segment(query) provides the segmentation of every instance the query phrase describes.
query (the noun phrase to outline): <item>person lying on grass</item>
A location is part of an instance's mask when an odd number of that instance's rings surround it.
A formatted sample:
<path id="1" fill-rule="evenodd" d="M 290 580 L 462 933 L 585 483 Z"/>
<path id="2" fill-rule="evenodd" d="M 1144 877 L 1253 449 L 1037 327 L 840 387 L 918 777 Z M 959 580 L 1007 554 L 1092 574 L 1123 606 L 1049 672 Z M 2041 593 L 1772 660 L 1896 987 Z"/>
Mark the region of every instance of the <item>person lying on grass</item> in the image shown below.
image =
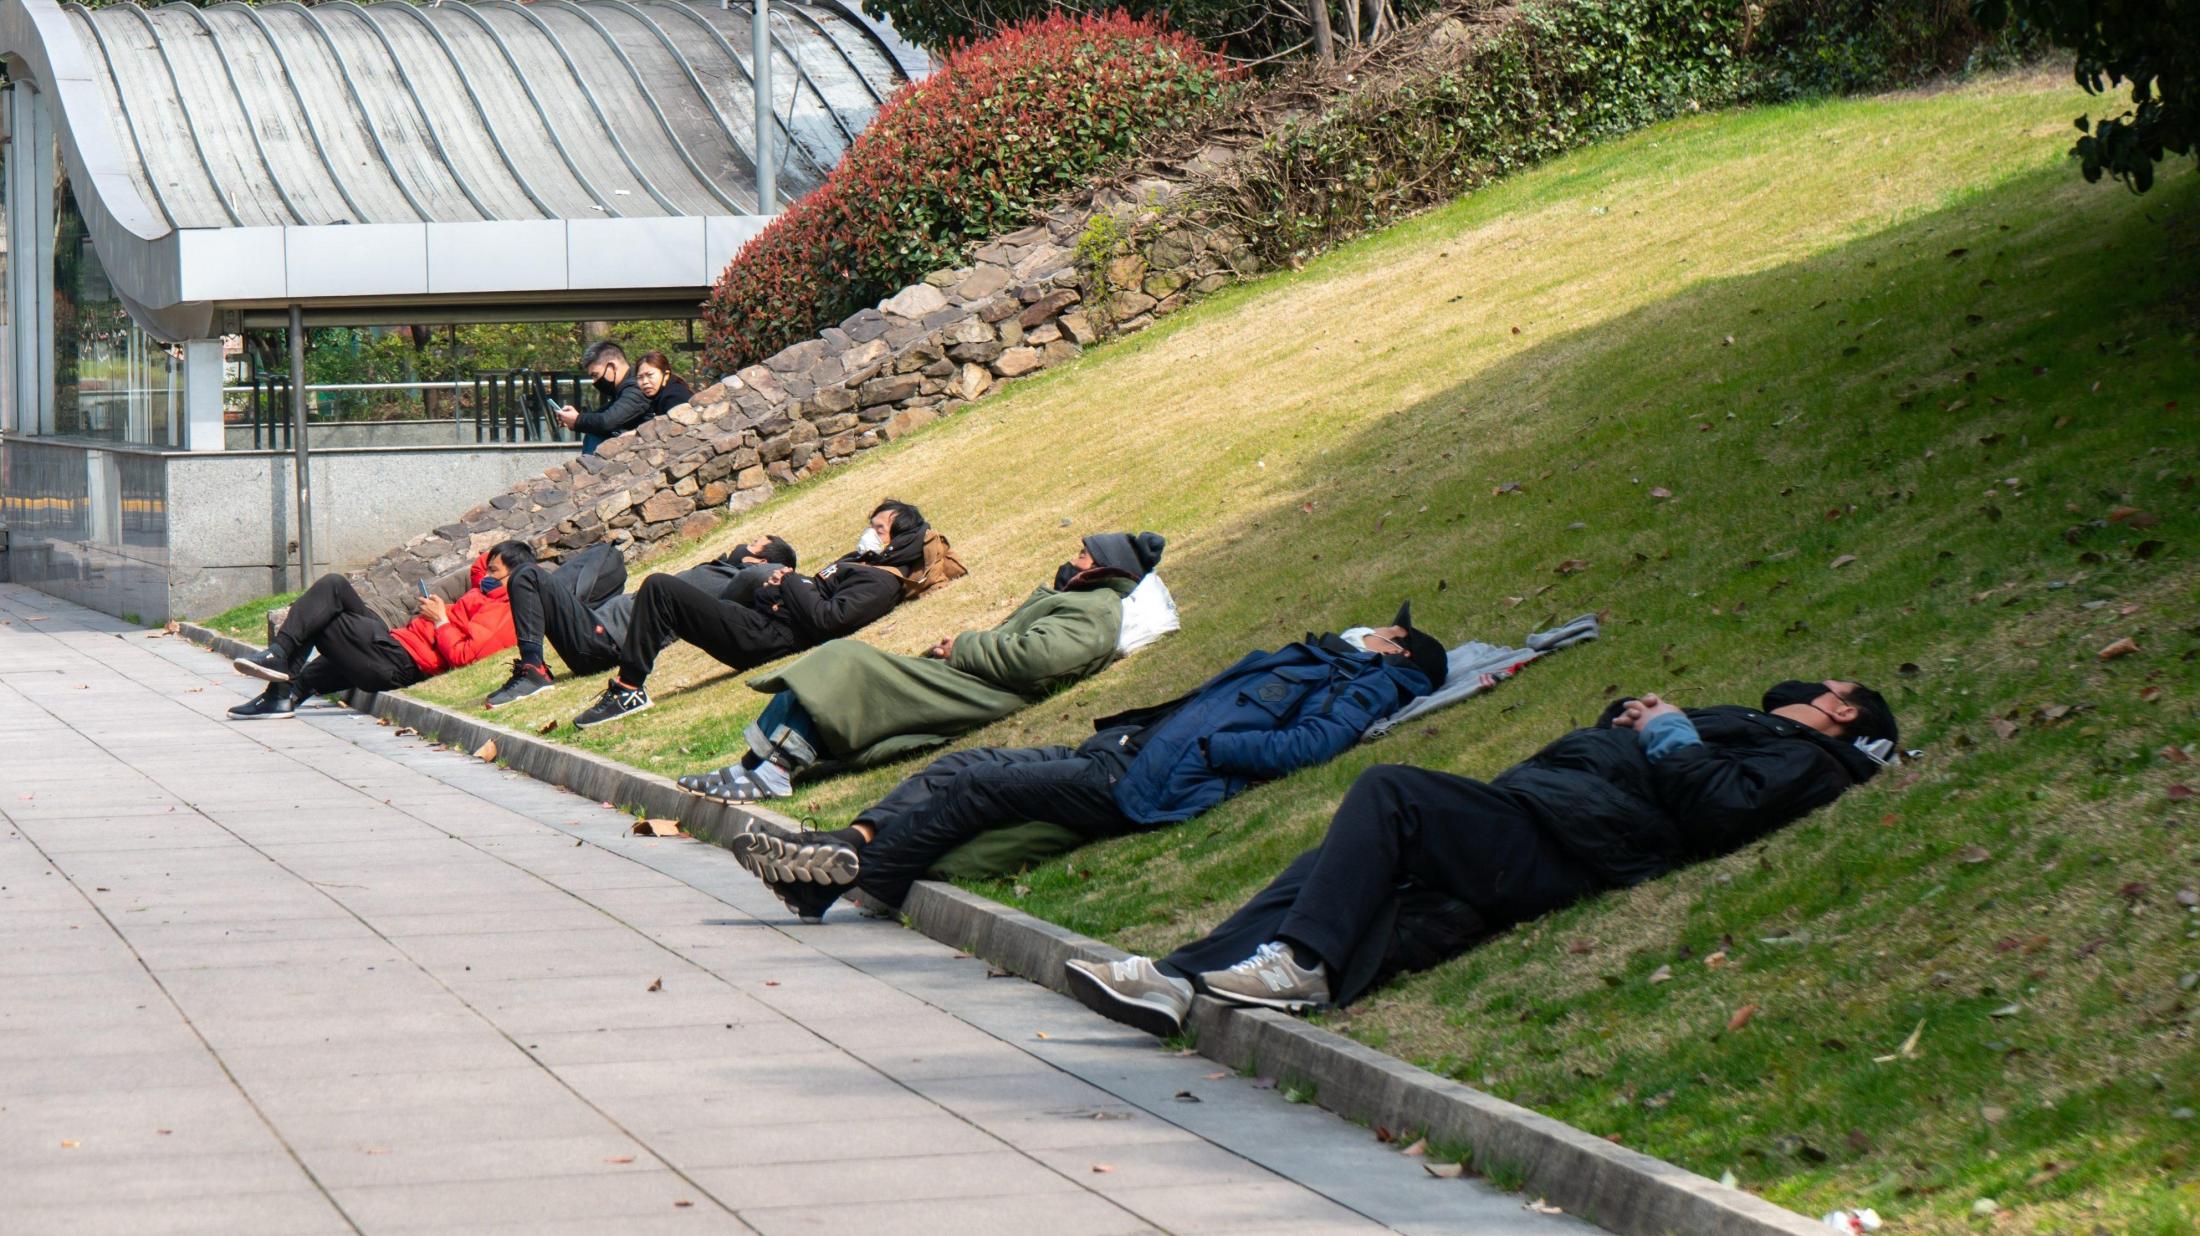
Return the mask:
<path id="1" fill-rule="evenodd" d="M 1892 754 L 1899 730 L 1885 699 L 1857 682 L 1780 682 L 1765 693 L 1760 708 L 1725 706 L 1683 710 L 1651 694 L 1615 702 L 1593 727 L 1571 732 L 1488 783 L 1409 766 L 1381 765 L 1362 772 L 1345 795 L 1320 846 L 1301 855 L 1271 884 L 1205 937 L 1163 958 L 1068 963 L 1068 985 L 1081 1002 L 1111 1018 L 1164 1037 L 1179 1032 L 1198 989 L 1226 1002 L 1294 1011 L 1348 1003 L 1394 975 L 1434 966 L 1488 935 L 1602 890 L 1630 886 L 1758 839 L 1872 778 Z"/>
<path id="2" fill-rule="evenodd" d="M 586 728 L 636 713 L 652 705 L 644 684 L 659 654 L 675 640 L 685 640 L 735 670 L 749 669 L 858 630 L 888 613 L 904 597 L 904 577 L 923 568 L 926 522 L 916 507 L 888 498 L 875 507 L 855 549 L 812 576 L 796 574 L 790 566 L 774 567 L 746 603 L 722 599 L 707 589 L 668 574 L 649 575 L 635 595 L 633 616 L 619 654 L 618 669 L 597 701 L 573 720 L 577 728 Z"/>
<path id="3" fill-rule="evenodd" d="M 623 557 L 617 546 L 601 542 L 569 558 L 554 569 L 535 564 L 514 572 L 507 583 L 518 651 L 511 678 L 484 700 L 491 711 L 555 686 L 544 655 L 545 638 L 572 674 L 594 674 L 616 667 L 634 608 L 634 596 L 623 591 L 626 575 Z M 797 565 L 795 550 L 782 538 L 768 534 L 674 576 L 724 601 L 745 606 L 775 569 Z"/>
<path id="4" fill-rule="evenodd" d="M 775 696 L 745 734 L 750 750 L 737 765 L 679 779 L 682 787 L 717 798 L 742 801 L 788 796 L 794 778 L 808 772 L 870 766 L 949 741 L 1104 669 L 1116 658 L 1125 597 L 1159 563 L 1166 540 L 1156 533 L 1099 533 L 1083 538 L 1076 556 L 1057 569 L 1053 588 L 1041 587 L 996 627 L 943 638 L 922 657 L 892 655 L 855 640 L 833 640 L 783 669 L 751 681 L 751 686 Z"/>
<path id="5" fill-rule="evenodd" d="M 378 692 L 398 689 L 493 655 L 514 644 L 515 632 L 504 584 L 511 573 L 535 563 L 527 544 L 514 540 L 498 544 L 472 562 L 469 589 L 453 601 L 422 588 L 418 617 L 403 626 L 391 629 L 368 607 L 347 578 L 335 573 L 320 578 L 296 600 L 268 648 L 255 657 L 235 659 L 234 669 L 269 684 L 256 699 L 228 710 L 232 720 L 270 719 L 293 716 L 298 702 L 310 696 L 356 690 Z"/>
<path id="6" fill-rule="evenodd" d="M 1409 607 L 1401 607 L 1392 625 L 1311 637 L 1273 652 L 1255 651 L 1177 701 L 1099 719 L 1093 736 L 1077 747 L 979 748 L 948 754 L 906 780 L 844 829 L 806 833 L 751 819 L 730 844 L 739 863 L 758 876 L 802 919 L 814 921 L 852 884 L 887 906 L 899 906 L 911 885 L 945 854 L 982 833 L 1034 821 L 1057 823 L 1091 841 L 1186 820 L 1258 783 L 1327 761 L 1353 746 L 1374 722 L 1444 683 L 1447 653 L 1441 641 L 1412 627 Z"/>

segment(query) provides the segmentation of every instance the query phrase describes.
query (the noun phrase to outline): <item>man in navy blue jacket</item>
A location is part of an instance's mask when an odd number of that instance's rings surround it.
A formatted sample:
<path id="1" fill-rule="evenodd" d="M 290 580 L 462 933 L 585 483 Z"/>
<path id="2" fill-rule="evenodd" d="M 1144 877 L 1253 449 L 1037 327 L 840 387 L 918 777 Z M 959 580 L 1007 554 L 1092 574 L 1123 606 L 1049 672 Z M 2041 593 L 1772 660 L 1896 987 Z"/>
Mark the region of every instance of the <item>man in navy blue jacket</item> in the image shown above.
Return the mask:
<path id="1" fill-rule="evenodd" d="M 1165 704 L 1100 719 L 1093 736 L 1077 747 L 981 748 L 949 754 L 907 780 L 845 828 L 825 833 L 788 830 L 758 820 L 732 842 L 735 856 L 802 918 L 815 921 L 852 883 L 886 905 L 899 906 L 911 884 L 945 854 L 983 832 L 1031 821 L 1053 822 L 1095 840 L 1189 819 L 1257 783 L 1326 761 L 1352 747 L 1372 724 L 1444 682 L 1447 655 L 1440 641 L 1411 627 L 1409 608 L 1401 608 L 1393 625 L 1313 637 L 1272 652 L 1253 652 L 1190 694 Z"/>

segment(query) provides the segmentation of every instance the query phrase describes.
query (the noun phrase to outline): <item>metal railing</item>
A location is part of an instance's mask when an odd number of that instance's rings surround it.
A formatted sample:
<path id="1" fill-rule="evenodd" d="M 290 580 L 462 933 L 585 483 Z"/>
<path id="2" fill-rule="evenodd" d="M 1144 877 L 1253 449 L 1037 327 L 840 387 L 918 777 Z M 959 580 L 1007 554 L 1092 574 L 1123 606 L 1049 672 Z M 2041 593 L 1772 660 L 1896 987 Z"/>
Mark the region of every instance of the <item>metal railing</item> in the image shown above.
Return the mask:
<path id="1" fill-rule="evenodd" d="M 581 373 L 516 370 L 474 374 L 458 380 L 308 384 L 305 388 L 312 422 L 333 423 L 390 419 L 383 417 L 352 418 L 320 414 L 325 402 L 316 395 L 381 395 L 418 392 L 424 413 L 427 391 L 452 392 L 449 421 L 458 437 L 470 420 L 475 443 L 566 442 L 578 437 L 559 424 L 549 410 L 562 405 L 583 406 L 592 385 Z M 224 395 L 245 395 L 245 417 L 252 430 L 251 449 L 290 449 L 292 445 L 291 384 L 286 374 L 261 372 L 252 374 L 248 383 L 223 387 Z"/>

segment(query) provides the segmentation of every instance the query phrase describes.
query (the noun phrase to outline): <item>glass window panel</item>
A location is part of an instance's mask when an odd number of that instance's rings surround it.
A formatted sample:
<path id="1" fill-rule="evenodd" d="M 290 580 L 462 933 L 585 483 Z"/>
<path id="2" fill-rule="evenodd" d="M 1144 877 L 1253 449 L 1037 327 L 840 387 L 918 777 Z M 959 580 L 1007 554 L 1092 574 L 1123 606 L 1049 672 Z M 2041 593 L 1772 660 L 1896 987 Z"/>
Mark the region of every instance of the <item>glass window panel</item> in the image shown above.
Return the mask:
<path id="1" fill-rule="evenodd" d="M 60 157 L 56 158 L 54 266 L 55 412 L 53 433 L 152 446 L 175 446 L 183 418 L 184 363 L 181 346 L 167 344 L 139 328 L 109 281 L 75 201 Z"/>

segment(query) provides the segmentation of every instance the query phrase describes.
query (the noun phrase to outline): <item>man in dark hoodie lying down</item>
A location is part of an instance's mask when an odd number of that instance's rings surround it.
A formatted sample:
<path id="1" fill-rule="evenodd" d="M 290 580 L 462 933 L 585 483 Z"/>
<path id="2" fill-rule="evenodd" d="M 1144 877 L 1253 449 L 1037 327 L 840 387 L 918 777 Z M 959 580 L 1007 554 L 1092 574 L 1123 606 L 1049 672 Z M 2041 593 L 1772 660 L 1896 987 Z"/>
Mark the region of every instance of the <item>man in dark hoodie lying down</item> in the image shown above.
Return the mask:
<path id="1" fill-rule="evenodd" d="M 1411 625 L 1410 608 L 1402 608 L 1391 626 L 1315 636 L 1274 651 L 1254 651 L 1183 698 L 1095 721 L 1095 734 L 1077 747 L 979 748 L 948 754 L 909 778 L 843 830 L 804 833 L 753 819 L 731 844 L 735 857 L 805 920 L 816 920 L 852 884 L 890 907 L 941 857 L 979 834 L 1031 821 L 1055 822 L 1092 841 L 1189 819 L 1256 784 L 1325 762 L 1353 746 L 1375 722 L 1443 684 L 1449 663 L 1443 643 Z"/>
<path id="2" fill-rule="evenodd" d="M 1488 783 L 1410 766 L 1378 765 L 1363 772 L 1346 794 L 1323 841 L 1210 934 L 1158 961 L 1136 956 L 1112 963 L 1069 962 L 1067 976 L 1073 995 L 1102 1014 L 1163 1037 L 1180 1031 L 1196 988 L 1228 1002 L 1294 1011 L 1348 1003 L 1393 975 L 1434 966 L 1492 933 L 1605 889 L 1630 886 L 1754 841 L 1873 777 L 1892 754 L 1899 730 L 1882 696 L 1854 681 L 1783 682 L 1766 691 L 1760 710 L 1735 705 L 1683 710 L 1652 695 L 1615 702 L 1593 727 L 1569 733 Z"/>

